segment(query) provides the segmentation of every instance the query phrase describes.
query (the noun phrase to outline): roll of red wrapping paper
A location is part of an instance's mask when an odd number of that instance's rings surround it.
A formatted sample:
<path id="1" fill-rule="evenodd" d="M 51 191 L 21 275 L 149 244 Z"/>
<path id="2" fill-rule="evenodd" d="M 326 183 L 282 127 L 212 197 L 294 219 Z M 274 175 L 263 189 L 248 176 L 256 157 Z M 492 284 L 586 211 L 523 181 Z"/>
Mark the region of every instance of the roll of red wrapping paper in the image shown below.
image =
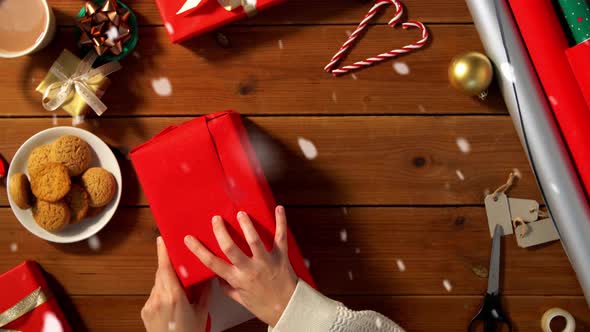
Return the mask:
<path id="1" fill-rule="evenodd" d="M 512 11 L 541 83 L 572 156 L 587 193 L 590 193 L 590 149 L 587 148 L 590 141 L 590 112 L 569 63 L 565 52 L 569 47 L 566 37 L 554 8 L 550 0 L 509 0 Z M 541 164 L 536 167 L 543 167 Z"/>

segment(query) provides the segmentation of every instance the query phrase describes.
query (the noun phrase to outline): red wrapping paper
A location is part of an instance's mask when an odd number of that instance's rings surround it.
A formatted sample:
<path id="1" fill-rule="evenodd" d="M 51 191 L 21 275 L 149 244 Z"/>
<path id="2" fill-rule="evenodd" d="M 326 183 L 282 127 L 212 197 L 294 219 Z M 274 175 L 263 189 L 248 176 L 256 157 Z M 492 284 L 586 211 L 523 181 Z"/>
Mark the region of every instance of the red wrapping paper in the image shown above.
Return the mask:
<path id="1" fill-rule="evenodd" d="M 577 82 L 590 110 L 590 39 L 570 48 L 566 52 L 570 65 L 576 78 Z"/>
<path id="2" fill-rule="evenodd" d="M 186 0 L 156 0 L 156 2 L 165 26 L 171 39 L 174 43 L 178 43 L 190 38 L 218 28 L 228 24 L 248 17 L 247 13 L 241 7 L 231 11 L 228 11 L 221 6 L 217 0 L 205 0 L 196 8 L 185 13 L 180 14 L 176 14 L 183 5 Z M 256 0 L 256 11 L 259 12 L 286 1 L 287 0 Z"/>
<path id="3" fill-rule="evenodd" d="M 49 291 L 47 283 L 40 268 L 36 262 L 31 261 L 27 261 L 0 275 L 0 313 L 4 313 L 8 309 L 12 307 L 40 287 L 44 290 Z M 0 327 L 0 330 L 5 329 L 26 332 L 50 331 L 61 332 L 70 332 L 71 329 L 64 316 L 55 298 L 52 295 L 47 301 L 36 308 L 5 326 Z M 57 325 L 61 325 L 61 331 Z"/>
<path id="4" fill-rule="evenodd" d="M 184 237 L 188 234 L 195 236 L 215 254 L 227 260 L 216 241 L 210 219 L 217 214 L 223 217 L 230 234 L 238 246 L 247 254 L 251 254 L 236 217 L 237 212 L 244 211 L 249 214 L 267 249 L 272 249 L 275 229 L 274 210 L 276 203 L 249 140 L 239 114 L 231 111 L 200 117 L 180 125 L 167 128 L 148 142 L 132 150 L 131 158 L 169 253 L 171 261 L 184 287 L 188 288 L 213 277 L 214 273 L 204 266 L 184 244 Z M 292 234 L 288 234 L 289 258 L 297 275 L 311 285 L 313 281 Z"/>
<path id="5" fill-rule="evenodd" d="M 590 112 L 576 80 L 575 76 L 566 56 L 566 51 L 569 47 L 568 43 L 554 8 L 550 0 L 509 0 L 516 21 L 537 73 L 573 159 L 587 192 L 590 192 L 590 151 L 587 147 L 590 137 Z"/>

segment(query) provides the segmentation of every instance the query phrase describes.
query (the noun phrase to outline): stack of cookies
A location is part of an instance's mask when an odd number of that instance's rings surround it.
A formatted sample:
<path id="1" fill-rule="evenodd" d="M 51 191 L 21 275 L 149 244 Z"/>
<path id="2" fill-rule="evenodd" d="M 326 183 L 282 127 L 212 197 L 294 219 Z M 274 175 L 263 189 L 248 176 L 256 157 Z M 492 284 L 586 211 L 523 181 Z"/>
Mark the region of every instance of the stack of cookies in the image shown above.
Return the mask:
<path id="1" fill-rule="evenodd" d="M 93 217 L 100 213 L 116 194 L 116 181 L 113 175 L 105 169 L 98 167 L 91 167 L 93 153 L 87 142 L 76 136 L 67 135 L 59 138 L 53 143 L 35 148 L 31 153 L 28 160 L 27 168 L 30 179 L 24 173 L 16 173 L 9 180 L 9 191 L 13 201 L 22 209 L 32 208 L 34 219 L 40 227 L 53 232 L 64 229 L 67 225 L 79 223 L 86 218 Z"/>

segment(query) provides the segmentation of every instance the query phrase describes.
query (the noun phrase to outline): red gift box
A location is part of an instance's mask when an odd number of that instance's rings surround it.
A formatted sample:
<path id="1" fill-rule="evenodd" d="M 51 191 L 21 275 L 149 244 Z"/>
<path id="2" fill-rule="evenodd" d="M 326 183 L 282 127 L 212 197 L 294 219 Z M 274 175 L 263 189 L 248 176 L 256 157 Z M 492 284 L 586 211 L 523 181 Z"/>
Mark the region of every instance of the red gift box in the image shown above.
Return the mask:
<path id="1" fill-rule="evenodd" d="M 275 229 L 274 210 L 276 203 L 247 135 L 239 113 L 228 111 L 200 117 L 180 125 L 167 128 L 149 141 L 131 151 L 131 158 L 170 256 L 171 261 L 183 285 L 187 288 L 214 277 L 214 273 L 204 266 L 184 244 L 184 237 L 189 234 L 196 237 L 215 254 L 227 260 L 217 242 L 212 229 L 211 218 L 216 215 L 223 216 L 230 234 L 238 246 L 247 254 L 251 254 L 236 217 L 237 212 L 244 211 L 248 213 L 267 249 L 272 249 Z M 297 275 L 308 283 L 314 285 L 313 281 L 292 234 L 288 234 L 289 258 Z"/>
<path id="2" fill-rule="evenodd" d="M 286 0 L 205 0 L 199 1 L 183 0 L 155 0 L 171 40 L 175 43 L 181 42 L 187 39 L 253 15 L 258 12 L 286 1 Z M 200 3 L 195 7 L 182 13 L 178 13 L 184 6 L 187 2 Z M 231 9 L 231 6 L 237 2 L 236 8 Z"/>
<path id="3" fill-rule="evenodd" d="M 24 332 L 53 331 L 56 332 L 70 332 L 71 330 L 56 300 L 51 293 L 39 265 L 35 262 L 31 261 L 26 261 L 0 276 L 0 331 L 5 330 Z"/>

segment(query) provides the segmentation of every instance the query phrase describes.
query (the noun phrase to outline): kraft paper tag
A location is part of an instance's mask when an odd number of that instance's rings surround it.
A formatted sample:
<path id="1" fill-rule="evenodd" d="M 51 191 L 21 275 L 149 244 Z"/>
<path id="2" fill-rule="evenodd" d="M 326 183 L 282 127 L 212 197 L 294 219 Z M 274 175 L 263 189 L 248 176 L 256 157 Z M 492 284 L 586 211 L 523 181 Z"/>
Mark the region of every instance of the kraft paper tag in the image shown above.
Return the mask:
<path id="1" fill-rule="evenodd" d="M 497 200 L 494 200 L 494 194 L 487 195 L 484 200 L 490 233 L 490 237 L 493 237 L 494 230 L 496 225 L 501 225 L 503 229 L 503 234 L 506 235 L 513 234 L 509 204 L 508 197 L 503 193 L 499 193 L 495 195 Z"/>
<path id="2" fill-rule="evenodd" d="M 533 222 L 538 220 L 539 214 L 539 203 L 534 200 L 523 199 L 513 198 L 509 198 L 509 207 L 512 221 L 519 217 L 526 222 Z"/>
<path id="3" fill-rule="evenodd" d="M 559 240 L 559 235 L 551 218 L 547 218 L 534 222 L 526 224 L 521 224 L 516 227 L 515 231 L 517 235 L 516 238 L 518 246 L 522 248 L 525 248 L 545 243 L 556 240 Z"/>

